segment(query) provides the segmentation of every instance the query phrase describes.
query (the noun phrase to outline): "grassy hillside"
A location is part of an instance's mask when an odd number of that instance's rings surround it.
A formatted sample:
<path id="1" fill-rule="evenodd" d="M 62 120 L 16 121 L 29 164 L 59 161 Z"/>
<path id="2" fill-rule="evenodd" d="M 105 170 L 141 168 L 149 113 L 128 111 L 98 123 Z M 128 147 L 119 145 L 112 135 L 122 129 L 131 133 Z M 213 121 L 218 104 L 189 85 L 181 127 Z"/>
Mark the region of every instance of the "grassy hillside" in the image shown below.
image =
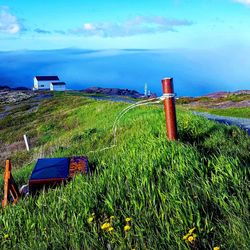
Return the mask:
<path id="1" fill-rule="evenodd" d="M 188 97 L 178 98 L 177 103 L 191 110 L 206 112 L 213 114 L 225 116 L 237 117 L 246 118 L 250 118 L 250 108 L 249 104 L 250 96 L 249 94 L 229 94 L 222 97 L 213 98 L 209 97 L 195 97 L 197 98 Z"/>
<path id="2" fill-rule="evenodd" d="M 11 159 L 15 168 L 13 175 L 19 185 L 26 183 L 37 158 L 43 156 L 57 157 L 79 155 L 87 155 L 91 166 L 94 170 L 90 176 L 78 176 L 67 185 L 42 193 L 36 197 L 26 197 L 15 206 L 0 210 L 0 229 L 1 249 L 211 249 L 218 246 L 222 249 L 247 249 L 250 244 L 249 209 L 249 190 L 250 140 L 247 134 L 235 127 L 227 127 L 180 110 L 177 111 L 179 136 L 179 142 L 167 142 L 165 132 L 165 123 L 162 106 L 142 107 L 132 110 L 122 119 L 118 130 L 117 147 L 101 152 L 89 152 L 112 145 L 113 141 L 111 130 L 114 119 L 121 109 L 129 105 L 124 103 L 113 103 L 105 101 L 97 101 L 74 94 L 59 94 L 43 102 L 37 112 L 30 113 L 20 112 L 15 114 L 15 120 L 11 115 L 0 121 L 0 141 L 6 143 L 6 147 L 22 139 L 24 133 L 34 140 L 32 150 L 29 154 L 24 151 L 13 153 Z"/>

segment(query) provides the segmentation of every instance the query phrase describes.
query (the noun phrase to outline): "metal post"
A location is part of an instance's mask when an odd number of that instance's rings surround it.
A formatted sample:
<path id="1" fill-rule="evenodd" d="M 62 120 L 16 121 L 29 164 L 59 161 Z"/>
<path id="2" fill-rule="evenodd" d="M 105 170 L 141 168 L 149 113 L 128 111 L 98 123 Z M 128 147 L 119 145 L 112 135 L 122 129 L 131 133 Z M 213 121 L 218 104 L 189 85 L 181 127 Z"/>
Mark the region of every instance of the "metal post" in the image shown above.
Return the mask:
<path id="1" fill-rule="evenodd" d="M 164 108 L 166 120 L 166 124 L 167 134 L 168 139 L 172 141 L 177 139 L 177 129 L 176 118 L 175 101 L 173 83 L 173 78 L 165 78 L 162 80 L 163 96 L 165 97 L 164 102 Z"/>
<path id="2" fill-rule="evenodd" d="M 23 135 L 26 147 L 27 151 L 31 151 L 30 150 L 28 142 L 27 137 L 26 135 Z"/>

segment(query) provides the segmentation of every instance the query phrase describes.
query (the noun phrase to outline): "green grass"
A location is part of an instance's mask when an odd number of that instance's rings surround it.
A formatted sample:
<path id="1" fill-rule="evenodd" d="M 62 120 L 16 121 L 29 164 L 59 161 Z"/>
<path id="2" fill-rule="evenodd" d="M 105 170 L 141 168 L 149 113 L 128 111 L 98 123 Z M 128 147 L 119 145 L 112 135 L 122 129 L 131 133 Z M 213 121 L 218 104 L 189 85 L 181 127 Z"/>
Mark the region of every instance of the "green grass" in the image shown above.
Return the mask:
<path id="1" fill-rule="evenodd" d="M 238 117 L 245 118 L 250 118 L 250 107 L 245 107 L 241 108 L 235 108 L 217 109 L 202 109 L 202 111 L 205 111 L 209 113 L 224 116 Z"/>
<path id="2" fill-rule="evenodd" d="M 129 104 L 94 100 L 79 96 L 60 94 L 51 99 L 44 101 L 37 112 L 18 116 L 13 122 L 9 117 L 0 122 L 0 140 L 10 143 L 18 140 L 24 131 L 29 131 L 28 136 L 37 138 L 37 145 L 32 150 L 29 157 L 34 159 L 40 156 L 60 157 L 78 155 L 88 155 L 91 167 L 96 170 L 89 176 L 78 176 L 67 185 L 42 193 L 38 196 L 25 198 L 16 205 L 0 211 L 0 229 L 1 249 L 152 249 L 212 249 L 216 246 L 226 249 L 247 249 L 250 244 L 249 209 L 249 191 L 250 139 L 246 133 L 235 127 L 227 127 L 193 115 L 181 109 L 177 109 L 179 138 L 177 142 L 166 141 L 164 117 L 162 107 L 141 107 L 129 112 L 121 121 L 118 130 L 117 147 L 101 152 L 88 153 L 89 151 L 101 149 L 112 144 L 111 128 L 116 115 Z M 13 175 L 19 185 L 27 182 L 35 162 L 19 167 L 13 158 L 15 168 Z M 185 242 L 182 238 L 194 226 L 197 237 L 193 244 Z M 114 232 L 108 233 L 100 227 L 111 216 L 116 216 L 112 221 Z M 131 228 L 126 234 L 124 230 L 126 216 L 132 218 Z M 95 214 L 93 222 L 87 223 L 93 212 Z"/>

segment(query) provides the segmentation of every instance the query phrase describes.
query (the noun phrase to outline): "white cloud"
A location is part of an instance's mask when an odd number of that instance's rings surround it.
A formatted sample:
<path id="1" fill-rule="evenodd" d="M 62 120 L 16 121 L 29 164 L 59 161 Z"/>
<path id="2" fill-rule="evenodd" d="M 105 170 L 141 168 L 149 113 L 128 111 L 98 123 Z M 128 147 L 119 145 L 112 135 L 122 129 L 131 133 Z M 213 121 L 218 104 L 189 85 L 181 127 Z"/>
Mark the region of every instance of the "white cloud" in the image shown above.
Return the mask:
<path id="1" fill-rule="evenodd" d="M 234 1 L 245 5 L 250 6 L 250 0 L 234 0 Z"/>
<path id="2" fill-rule="evenodd" d="M 114 37 L 118 37 L 131 36 L 139 34 L 155 33 L 162 32 L 172 31 L 176 31 L 175 28 L 179 26 L 186 26 L 194 24 L 188 20 L 174 19 L 170 19 L 165 17 L 159 16 L 138 16 L 132 19 L 129 19 L 123 22 L 107 22 L 91 23 L 87 23 L 83 24 L 80 28 L 70 30 L 71 33 L 82 34 L 88 36 Z"/>
<path id="3" fill-rule="evenodd" d="M 18 20 L 16 16 L 10 13 L 9 8 L 7 7 L 0 7 L 0 33 L 15 34 L 19 33 L 21 30 L 21 25 Z"/>

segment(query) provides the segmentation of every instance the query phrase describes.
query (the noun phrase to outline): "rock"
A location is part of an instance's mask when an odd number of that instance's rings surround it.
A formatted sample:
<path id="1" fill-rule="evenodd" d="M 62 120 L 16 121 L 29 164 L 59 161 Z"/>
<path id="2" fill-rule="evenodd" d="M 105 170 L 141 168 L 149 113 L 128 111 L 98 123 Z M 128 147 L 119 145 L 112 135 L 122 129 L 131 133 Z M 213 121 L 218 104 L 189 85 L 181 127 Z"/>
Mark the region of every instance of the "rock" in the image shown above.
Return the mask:
<path id="1" fill-rule="evenodd" d="M 33 91 L 17 91 L 5 89 L 4 90 L 0 90 L 0 104 L 8 104 L 20 102 L 28 99 L 36 95 Z"/>
<path id="2" fill-rule="evenodd" d="M 0 85 L 0 90 L 22 90 L 26 91 L 27 90 L 32 90 L 26 87 L 21 87 L 23 86 L 19 87 L 16 87 L 12 88 L 6 85 Z"/>
<path id="3" fill-rule="evenodd" d="M 138 92 L 134 90 L 125 89 L 115 88 L 106 88 L 94 87 L 90 87 L 92 88 L 88 88 L 81 91 L 82 92 L 89 94 L 101 94 L 113 96 L 126 96 L 134 98 L 141 98 L 144 96 Z"/>
<path id="4" fill-rule="evenodd" d="M 226 92 L 224 91 L 212 93 L 202 96 L 201 97 L 217 98 L 221 98 L 226 97 L 230 95 L 248 95 L 250 94 L 250 90 L 237 90 L 239 91 L 231 92 Z"/>
<path id="5" fill-rule="evenodd" d="M 11 88 L 5 85 L 0 85 L 0 90 L 10 90 Z"/>

